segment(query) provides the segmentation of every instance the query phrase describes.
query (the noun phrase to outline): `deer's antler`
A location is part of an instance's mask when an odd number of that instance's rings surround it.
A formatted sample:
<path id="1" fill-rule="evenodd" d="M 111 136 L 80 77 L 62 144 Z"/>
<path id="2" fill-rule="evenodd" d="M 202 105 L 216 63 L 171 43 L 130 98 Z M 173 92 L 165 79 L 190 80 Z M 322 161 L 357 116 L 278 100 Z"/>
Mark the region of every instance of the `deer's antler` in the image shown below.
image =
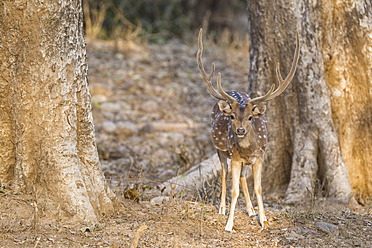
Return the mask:
<path id="1" fill-rule="evenodd" d="M 198 40 L 198 45 L 197 60 L 200 72 L 202 76 L 204 82 L 210 94 L 217 99 L 222 100 L 226 100 L 230 102 L 231 103 L 237 100 L 229 95 L 225 92 L 223 90 L 223 93 L 218 93 L 214 88 L 212 84 L 212 80 L 214 75 L 215 67 L 214 62 L 212 65 L 212 73 L 208 76 L 203 66 L 202 59 L 203 46 L 202 39 L 202 28 L 201 28 L 199 33 Z"/>
<path id="2" fill-rule="evenodd" d="M 276 76 L 280 84 L 279 86 L 272 94 L 267 100 L 271 100 L 280 95 L 286 88 L 292 80 L 294 76 L 296 69 L 299 57 L 299 35 L 297 31 L 296 33 L 296 48 L 294 58 L 292 62 L 291 70 L 290 71 L 287 77 L 283 80 L 282 76 L 280 72 L 280 64 L 281 63 L 277 62 L 276 72 Z"/>
<path id="3" fill-rule="evenodd" d="M 279 84 L 278 88 L 274 91 L 272 92 L 270 89 L 269 94 L 270 95 L 267 94 L 264 96 L 259 97 L 255 98 L 250 101 L 251 104 L 257 104 L 264 101 L 268 101 L 273 99 L 283 93 L 283 92 L 287 87 L 292 80 L 294 76 L 296 69 L 299 57 L 299 35 L 297 31 L 296 36 L 296 48 L 294 58 L 292 62 L 291 70 L 290 71 L 287 77 L 283 80 L 282 76 L 280 72 L 280 66 L 279 62 L 277 63 L 276 72 L 276 76 L 279 83 Z M 272 85 L 271 90 L 273 87 Z"/>

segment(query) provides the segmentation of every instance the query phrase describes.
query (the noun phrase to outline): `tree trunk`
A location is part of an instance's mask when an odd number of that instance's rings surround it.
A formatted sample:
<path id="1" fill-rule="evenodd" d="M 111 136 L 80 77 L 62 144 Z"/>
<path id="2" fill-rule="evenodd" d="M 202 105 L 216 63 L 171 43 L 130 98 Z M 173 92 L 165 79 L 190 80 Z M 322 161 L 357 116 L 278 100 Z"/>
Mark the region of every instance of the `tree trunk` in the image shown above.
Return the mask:
<path id="1" fill-rule="evenodd" d="M 279 185 L 285 185 L 289 181 L 286 196 L 288 202 L 300 201 L 309 195 L 309 190 L 314 195 L 316 176 L 325 182 L 328 196 L 347 201 L 353 194 L 344 157 L 346 157 L 354 191 L 362 190 L 364 194 L 371 194 L 371 178 L 365 178 L 362 183 L 365 187 L 356 183 L 354 173 L 360 173 L 359 178 L 364 174 L 359 171 L 372 171 L 367 167 L 371 154 L 371 73 L 369 69 L 372 65 L 371 46 L 371 4 L 366 1 L 357 1 L 346 3 L 329 3 L 325 1 L 264 0 L 264 1 L 248 1 L 251 45 L 250 53 L 252 64 L 249 82 L 249 92 L 264 93 L 275 80 L 275 62 L 280 61 L 282 76 L 289 72 L 295 47 L 296 29 L 299 33 L 301 52 L 296 74 L 294 79 L 286 91 L 279 97 L 269 103 L 267 114 L 270 125 L 269 146 L 266 153 L 263 177 L 267 190 Z M 346 132 L 356 134 L 351 139 Z M 349 39 L 351 30 L 356 35 Z M 358 99 L 352 97 L 359 94 L 363 96 Z M 353 40 L 359 46 L 351 46 Z M 345 19 L 353 21 L 347 25 Z M 361 127 L 352 127 L 356 123 Z M 362 72 L 353 71 L 358 68 Z M 355 143 L 349 142 L 355 139 Z"/>
<path id="2" fill-rule="evenodd" d="M 87 67 L 85 43 L 83 35 L 83 19 L 81 1 L 70 1 L 66 0 L 41 2 L 40 1 L 4 1 L 1 6 L 0 27 L 1 40 L 0 47 L 0 128 L 0 184 L 11 184 L 13 189 L 28 192 L 32 191 L 36 196 L 45 195 L 54 201 L 56 206 L 61 202 L 61 208 L 68 216 L 80 221 L 95 222 L 101 213 L 111 211 L 113 207 L 111 200 L 114 196 L 108 186 L 100 169 L 98 155 L 96 148 L 87 77 Z"/>
<path id="3" fill-rule="evenodd" d="M 321 15 L 321 19 L 324 27 L 324 32 L 322 38 L 322 53 L 324 61 L 325 71 L 325 78 L 331 94 L 332 114 L 336 129 L 339 136 L 340 144 L 343 155 L 348 168 L 351 186 L 359 201 L 364 202 L 365 199 L 372 196 L 372 115 L 372 1 L 340 1 L 334 2 L 324 1 Z"/>

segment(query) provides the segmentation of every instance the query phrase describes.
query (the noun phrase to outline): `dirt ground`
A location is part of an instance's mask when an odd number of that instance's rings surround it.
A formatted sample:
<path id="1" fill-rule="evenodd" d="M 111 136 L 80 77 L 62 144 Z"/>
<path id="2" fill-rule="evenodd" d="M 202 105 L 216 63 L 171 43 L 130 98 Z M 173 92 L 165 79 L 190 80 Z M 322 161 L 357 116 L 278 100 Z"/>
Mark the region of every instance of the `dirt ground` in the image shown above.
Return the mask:
<path id="1" fill-rule="evenodd" d="M 211 200 L 196 194 L 178 194 L 157 203 L 152 189 L 159 183 L 185 171 L 214 153 L 209 137 L 209 117 L 214 101 L 202 84 L 195 59 L 196 45 L 183 45 L 180 41 L 174 40 L 162 46 L 154 45 L 135 45 L 129 42 L 118 43 L 95 41 L 88 43 L 88 53 L 89 75 L 98 148 L 104 173 L 117 195 L 116 212 L 110 216 L 103 216 L 97 225 L 72 224 L 56 219 L 58 207 L 52 208 L 39 199 L 36 212 L 33 195 L 15 195 L 10 188 L 0 188 L 0 247 L 129 247 L 138 241 L 138 247 L 372 247 L 372 201 L 367 201 L 366 205 L 355 209 L 328 199 L 322 198 L 296 205 L 283 205 L 281 192 L 263 192 L 265 207 L 270 226 L 262 231 L 256 217 L 248 217 L 243 202 L 239 200 L 235 215 L 234 233 L 224 232 L 227 216 L 219 216 L 216 208 L 218 200 Z M 245 49 L 219 48 L 205 41 L 204 63 L 207 70 L 211 69 L 211 62 L 216 62 L 216 71 L 221 71 L 225 89 L 245 90 L 247 83 L 249 61 Z M 210 183 L 217 187 L 212 192 L 214 199 L 218 199 L 218 183 Z"/>
<path id="2" fill-rule="evenodd" d="M 346 207 L 333 202 L 316 201 L 315 206 L 285 206 L 279 203 L 266 201 L 266 214 L 271 225 L 262 231 L 257 219 L 248 217 L 243 210 L 243 205 L 238 206 L 235 216 L 234 232 L 228 233 L 223 230 L 228 216 L 219 216 L 214 205 L 198 202 L 181 200 L 177 197 L 170 202 L 154 206 L 147 201 L 136 202 L 131 200 L 119 198 L 116 209 L 116 213 L 110 216 L 103 216 L 100 222 L 92 226 L 62 224 L 52 220 L 47 216 L 54 215 L 55 211 L 40 210 L 39 221 L 35 224 L 34 208 L 31 197 L 10 195 L 3 194 L 0 198 L 2 213 L 0 219 L 0 247 L 130 247 L 135 241 L 138 235 L 138 247 L 372 247 L 372 223 L 371 210 L 367 207 L 354 212 Z"/>

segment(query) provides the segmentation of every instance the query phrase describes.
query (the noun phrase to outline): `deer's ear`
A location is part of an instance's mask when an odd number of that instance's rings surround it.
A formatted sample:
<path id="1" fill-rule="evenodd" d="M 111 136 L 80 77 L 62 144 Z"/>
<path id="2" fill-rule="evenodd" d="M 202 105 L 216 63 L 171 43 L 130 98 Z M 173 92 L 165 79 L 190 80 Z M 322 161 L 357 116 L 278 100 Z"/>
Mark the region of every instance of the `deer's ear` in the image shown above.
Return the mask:
<path id="1" fill-rule="evenodd" d="M 232 109 L 230 105 L 230 104 L 225 101 L 221 100 L 219 100 L 218 103 L 219 108 L 221 112 L 225 115 L 231 115 L 232 111 Z"/>
<path id="2" fill-rule="evenodd" d="M 257 105 L 259 106 L 255 106 L 252 111 L 252 116 L 256 118 L 261 116 L 265 113 L 266 109 L 266 105 Z"/>

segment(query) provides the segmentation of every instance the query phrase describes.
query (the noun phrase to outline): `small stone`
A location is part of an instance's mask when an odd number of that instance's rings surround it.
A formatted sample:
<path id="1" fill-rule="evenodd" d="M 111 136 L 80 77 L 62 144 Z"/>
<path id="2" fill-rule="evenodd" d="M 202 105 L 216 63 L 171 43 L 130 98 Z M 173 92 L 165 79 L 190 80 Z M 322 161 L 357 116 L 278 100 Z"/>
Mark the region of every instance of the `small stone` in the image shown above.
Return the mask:
<path id="1" fill-rule="evenodd" d="M 133 146 L 137 146 L 140 145 L 141 147 L 142 148 L 143 148 L 142 145 L 144 141 L 145 140 L 141 137 L 137 136 L 133 136 L 127 139 L 127 143 L 133 145 Z"/>
<path id="2" fill-rule="evenodd" d="M 158 137 L 157 138 L 158 143 L 162 146 L 167 145 L 169 141 L 168 136 L 168 134 L 166 133 L 160 133 Z"/>
<path id="3" fill-rule="evenodd" d="M 130 158 L 118 158 L 120 159 L 116 160 L 116 164 L 120 166 L 120 167 L 128 165 L 130 165 L 132 162 Z"/>
<path id="4" fill-rule="evenodd" d="M 116 126 L 114 122 L 110 121 L 106 121 L 102 123 L 102 128 L 104 132 L 110 133 L 114 133 L 117 127 Z"/>
<path id="5" fill-rule="evenodd" d="M 318 234 L 318 232 L 310 229 L 306 227 L 294 227 L 289 230 L 291 230 L 301 235 L 316 234 Z"/>
<path id="6" fill-rule="evenodd" d="M 141 110 L 142 110 L 148 113 L 154 112 L 158 110 L 158 103 L 152 100 L 149 100 L 145 102 L 141 105 Z"/>
<path id="7" fill-rule="evenodd" d="M 116 115 L 115 113 L 105 111 L 101 111 L 102 115 L 102 117 L 106 120 L 114 120 Z"/>
<path id="8" fill-rule="evenodd" d="M 305 237 L 294 232 L 292 232 L 290 233 L 286 236 L 287 241 L 288 240 L 293 240 L 304 239 Z"/>
<path id="9" fill-rule="evenodd" d="M 172 159 L 172 155 L 171 154 L 168 150 L 164 149 L 158 149 L 152 154 L 151 159 L 156 163 L 163 163 L 165 161 L 170 161 Z"/>
<path id="10" fill-rule="evenodd" d="M 119 112 L 121 109 L 121 105 L 118 103 L 105 102 L 101 104 L 99 108 L 103 111 L 112 112 Z"/>
<path id="11" fill-rule="evenodd" d="M 170 137 L 173 143 L 178 144 L 182 144 L 184 141 L 184 135 L 178 132 L 175 132 L 171 134 Z"/>
<path id="12" fill-rule="evenodd" d="M 122 137 L 129 137 L 137 134 L 138 133 L 138 129 L 134 123 L 130 122 L 119 122 L 118 121 L 117 126 L 115 133 L 119 136 Z"/>
<path id="13" fill-rule="evenodd" d="M 158 176 L 161 178 L 170 178 L 175 176 L 176 174 L 173 170 L 169 169 L 168 169 L 164 171 Z"/>
<path id="14" fill-rule="evenodd" d="M 106 102 L 108 98 L 106 97 L 108 96 L 98 94 L 97 95 L 93 95 L 91 98 L 91 100 L 94 106 L 96 106 L 97 103 L 101 103 Z"/>
<path id="15" fill-rule="evenodd" d="M 338 226 L 328 223 L 324 222 L 318 222 L 314 225 L 322 231 L 326 233 L 334 232 L 339 230 Z"/>
<path id="16" fill-rule="evenodd" d="M 100 84 L 95 84 L 90 86 L 91 95 L 102 95 L 108 97 L 110 97 L 112 95 L 112 91 L 106 85 Z"/>
<path id="17" fill-rule="evenodd" d="M 102 160 L 101 163 L 101 168 L 103 171 L 108 170 L 113 166 L 112 163 L 113 162 L 109 162 L 105 160 Z"/>
<path id="18" fill-rule="evenodd" d="M 150 205 L 154 206 L 156 205 L 160 205 L 165 203 L 169 201 L 169 197 L 165 196 L 160 196 L 156 197 L 152 199 L 151 198 Z"/>

